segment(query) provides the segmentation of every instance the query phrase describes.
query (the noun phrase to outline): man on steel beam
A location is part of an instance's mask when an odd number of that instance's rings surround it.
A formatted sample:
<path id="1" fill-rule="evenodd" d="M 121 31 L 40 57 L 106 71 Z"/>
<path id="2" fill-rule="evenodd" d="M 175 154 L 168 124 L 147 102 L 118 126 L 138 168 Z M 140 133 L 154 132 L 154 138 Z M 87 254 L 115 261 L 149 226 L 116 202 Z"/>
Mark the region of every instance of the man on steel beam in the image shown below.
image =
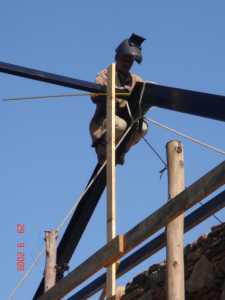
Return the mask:
<path id="1" fill-rule="evenodd" d="M 130 38 L 123 41 L 116 49 L 116 53 L 115 57 L 116 67 L 115 82 L 116 88 L 123 87 L 131 91 L 136 82 L 143 82 L 143 80 L 138 76 L 129 72 L 134 62 L 134 60 L 140 64 L 142 60 L 141 44 L 146 39 L 133 33 Z M 99 164 L 103 164 L 106 159 L 106 96 L 92 96 L 91 99 L 96 105 L 96 110 L 89 127 L 92 140 L 92 145 L 95 149 L 97 154 Z M 127 123 L 122 117 L 126 109 L 126 100 L 122 99 L 116 97 L 115 102 L 116 107 L 115 108 L 116 113 L 115 120 L 115 132 L 116 144 L 118 143 L 127 127 Z M 118 164 L 123 165 L 125 154 L 129 151 L 130 147 L 137 143 L 143 136 L 147 134 L 148 127 L 146 123 L 142 121 L 142 128 L 139 128 L 139 122 L 137 122 L 133 131 L 131 137 L 119 159 Z M 96 84 L 107 85 L 107 70 L 102 70 L 97 76 L 95 82 Z"/>

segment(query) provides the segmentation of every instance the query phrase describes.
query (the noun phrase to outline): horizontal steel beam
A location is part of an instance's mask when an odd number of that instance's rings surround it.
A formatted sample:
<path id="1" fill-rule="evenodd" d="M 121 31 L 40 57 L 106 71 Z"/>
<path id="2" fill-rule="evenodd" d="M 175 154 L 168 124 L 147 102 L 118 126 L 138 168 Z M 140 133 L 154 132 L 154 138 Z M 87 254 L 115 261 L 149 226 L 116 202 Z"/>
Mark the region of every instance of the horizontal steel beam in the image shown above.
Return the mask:
<path id="1" fill-rule="evenodd" d="M 204 117 L 221 121 L 225 121 L 225 97 L 223 96 L 216 95 L 175 88 L 147 83 L 146 82 L 142 100 L 142 113 L 149 109 L 152 106 L 154 106 L 175 111 L 194 115 Z M 94 93 L 106 93 L 106 87 L 102 85 L 97 84 L 72 78 L 37 70 L 11 64 L 0 62 L 0 72 L 44 82 L 62 86 Z M 140 97 L 143 85 L 143 83 L 137 82 L 130 97 L 128 97 L 130 103 L 138 105 L 137 101 Z M 126 90 L 117 89 L 116 92 L 125 93 Z M 137 107 L 133 106 L 137 112 Z M 135 114 L 139 116 L 139 113 Z"/>
<path id="2" fill-rule="evenodd" d="M 117 272 L 117 278 L 122 276 L 136 266 L 166 246 L 165 237 L 164 233 L 162 233 L 135 252 L 122 261 L 121 262 Z M 225 207 L 225 190 L 203 205 L 184 218 L 184 231 L 185 233 L 192 229 L 220 210 Z M 106 283 L 106 273 L 104 273 L 85 287 L 66 300 L 78 300 L 87 299 L 103 289 Z"/>
<path id="3" fill-rule="evenodd" d="M 212 119 L 221 121 L 225 121 L 225 96 L 210 94 L 199 92 L 164 86 L 151 84 L 152 83 L 145 83 L 145 89 L 143 94 L 142 103 L 142 111 L 145 110 L 145 107 L 156 106 L 162 108 L 193 115 Z M 130 97 L 134 103 L 138 99 L 144 83 L 137 82 L 134 88 Z"/>
<path id="4" fill-rule="evenodd" d="M 43 82 L 71 88 L 86 91 L 92 93 L 106 93 L 106 87 L 102 85 L 97 84 L 90 82 L 59 75 L 38 70 L 24 67 L 7 63 L 1 62 L 0 63 L 0 72 L 25 78 Z M 117 92 L 122 93 L 123 93 L 123 90 L 118 89 Z"/>

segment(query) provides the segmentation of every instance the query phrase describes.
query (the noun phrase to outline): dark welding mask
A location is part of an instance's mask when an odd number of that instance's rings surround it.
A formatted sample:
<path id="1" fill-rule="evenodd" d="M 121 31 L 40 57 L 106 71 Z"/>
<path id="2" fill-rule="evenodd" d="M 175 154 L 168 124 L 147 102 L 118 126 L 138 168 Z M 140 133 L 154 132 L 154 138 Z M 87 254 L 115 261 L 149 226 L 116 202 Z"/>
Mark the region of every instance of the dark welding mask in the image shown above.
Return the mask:
<path id="1" fill-rule="evenodd" d="M 129 39 L 125 39 L 116 49 L 116 53 L 120 56 L 125 59 L 132 59 L 136 61 L 140 64 L 142 60 L 142 56 L 141 52 L 142 48 L 141 45 L 144 40 L 146 40 L 146 39 L 140 36 L 133 33 Z"/>

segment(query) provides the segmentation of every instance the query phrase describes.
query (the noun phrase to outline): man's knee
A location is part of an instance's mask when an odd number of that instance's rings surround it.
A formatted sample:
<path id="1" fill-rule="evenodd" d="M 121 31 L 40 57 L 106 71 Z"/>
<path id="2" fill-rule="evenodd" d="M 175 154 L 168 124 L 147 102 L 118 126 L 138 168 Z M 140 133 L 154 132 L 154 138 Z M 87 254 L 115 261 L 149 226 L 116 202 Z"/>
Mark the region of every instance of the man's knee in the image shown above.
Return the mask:
<path id="1" fill-rule="evenodd" d="M 147 133 L 148 131 L 148 126 L 144 121 L 142 124 L 142 128 L 141 132 L 144 137 Z"/>
<path id="2" fill-rule="evenodd" d="M 142 124 L 141 131 L 139 131 L 139 121 L 136 125 L 136 126 L 132 134 L 131 139 L 131 145 L 132 145 L 136 144 L 140 139 L 141 141 L 142 136 L 145 136 L 147 134 L 148 130 L 148 126 L 144 121 Z"/>
<path id="3" fill-rule="evenodd" d="M 126 121 L 125 121 L 121 118 L 120 118 L 117 116 L 116 115 L 115 122 L 115 129 L 116 135 L 117 137 L 121 137 L 126 129 L 127 125 Z"/>

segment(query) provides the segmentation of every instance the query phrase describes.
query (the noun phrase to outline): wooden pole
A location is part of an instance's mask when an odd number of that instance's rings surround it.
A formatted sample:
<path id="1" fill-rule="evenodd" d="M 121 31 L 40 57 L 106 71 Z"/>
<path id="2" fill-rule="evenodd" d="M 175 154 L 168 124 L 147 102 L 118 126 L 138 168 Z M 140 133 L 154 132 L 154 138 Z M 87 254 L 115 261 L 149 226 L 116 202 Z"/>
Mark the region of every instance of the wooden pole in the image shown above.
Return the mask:
<path id="1" fill-rule="evenodd" d="M 166 284 L 167 300 L 184 300 L 184 269 L 183 246 L 184 218 L 184 214 L 182 214 L 175 219 L 166 226 L 167 260 L 167 273 Z M 172 141 L 166 144 L 167 155 L 168 177 L 168 201 L 169 201 L 185 189 L 184 172 L 183 147 L 182 143 L 176 141 Z"/>
<path id="2" fill-rule="evenodd" d="M 115 226 L 115 64 L 111 64 L 107 69 L 107 243 L 111 241 L 115 237 L 116 233 Z M 106 293 L 107 299 L 114 295 L 115 295 L 115 286 L 116 270 L 116 266 L 114 262 L 107 270 L 106 287 Z"/>
<path id="3" fill-rule="evenodd" d="M 100 294 L 99 300 L 104 300 L 106 295 L 106 286 L 105 286 L 102 291 L 101 296 Z M 116 273 L 120 265 L 120 261 L 117 261 L 116 264 Z"/>
<path id="4" fill-rule="evenodd" d="M 44 293 L 50 289 L 51 287 L 55 285 L 56 279 L 56 265 L 57 245 L 57 231 L 45 231 L 46 251 L 46 259 L 44 277 Z"/>

